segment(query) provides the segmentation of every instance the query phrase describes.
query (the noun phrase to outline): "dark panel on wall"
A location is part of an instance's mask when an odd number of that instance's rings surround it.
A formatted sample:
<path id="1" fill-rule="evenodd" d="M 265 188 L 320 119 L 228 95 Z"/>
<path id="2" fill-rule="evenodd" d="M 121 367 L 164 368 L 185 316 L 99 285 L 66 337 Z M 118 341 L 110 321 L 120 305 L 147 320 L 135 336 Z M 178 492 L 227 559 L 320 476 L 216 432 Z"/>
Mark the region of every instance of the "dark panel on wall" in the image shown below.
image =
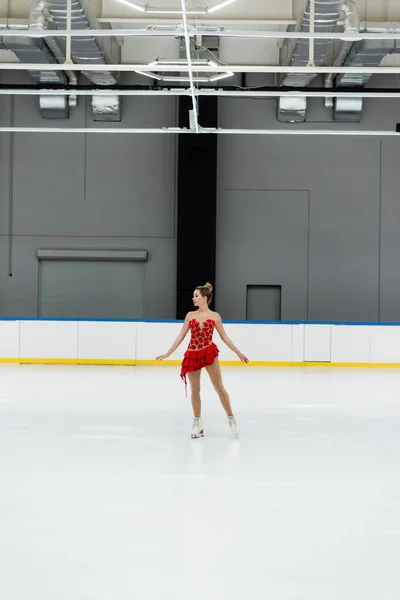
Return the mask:
<path id="1" fill-rule="evenodd" d="M 253 321 L 272 321 L 276 322 L 281 320 L 281 306 L 282 286 L 278 285 L 247 285 L 246 300 L 246 320 Z"/>
<path id="2" fill-rule="evenodd" d="M 177 251 L 177 319 L 183 319 L 192 306 L 191 300 L 194 287 L 209 281 L 214 285 L 215 279 L 216 229 L 216 193 L 217 171 L 217 135 L 187 134 L 178 136 L 178 188 Z M 199 99 L 199 121 L 202 127 L 217 127 L 218 119 L 218 98 L 204 97 Z M 179 99 L 179 127 L 189 127 L 189 111 L 192 107 L 191 99 L 185 97 Z"/>

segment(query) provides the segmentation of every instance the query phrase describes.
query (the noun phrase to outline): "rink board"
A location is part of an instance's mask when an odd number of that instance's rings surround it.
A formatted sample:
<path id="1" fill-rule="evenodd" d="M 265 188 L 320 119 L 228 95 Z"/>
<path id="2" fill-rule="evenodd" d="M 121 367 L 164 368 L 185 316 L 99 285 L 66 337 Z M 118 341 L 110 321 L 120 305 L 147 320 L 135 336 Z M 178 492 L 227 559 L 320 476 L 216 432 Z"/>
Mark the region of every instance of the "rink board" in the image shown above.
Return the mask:
<path id="1" fill-rule="evenodd" d="M 123 321 L 23 319 L 19 320 L 0 319 L 0 362 L 19 363 L 139 365 L 179 365 L 188 343 L 188 336 L 169 359 L 156 364 L 155 357 L 166 352 L 180 332 L 183 322 L 139 321 Z M 381 324 L 367 323 L 260 323 L 228 322 L 224 324 L 227 334 L 238 348 L 249 357 L 251 366 L 299 366 L 400 367 L 400 323 Z M 241 364 L 216 333 L 214 339 L 220 350 L 220 364 L 236 366 Z"/>

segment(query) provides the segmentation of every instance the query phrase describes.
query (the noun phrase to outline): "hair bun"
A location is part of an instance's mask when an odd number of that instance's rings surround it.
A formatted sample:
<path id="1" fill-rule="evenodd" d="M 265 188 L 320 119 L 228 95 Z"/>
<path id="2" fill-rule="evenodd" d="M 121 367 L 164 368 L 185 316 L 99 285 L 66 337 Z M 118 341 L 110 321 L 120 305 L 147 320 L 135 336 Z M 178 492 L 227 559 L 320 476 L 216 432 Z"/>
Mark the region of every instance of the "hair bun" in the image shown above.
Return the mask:
<path id="1" fill-rule="evenodd" d="M 212 283 L 207 282 L 203 287 L 209 289 L 210 291 L 211 293 L 213 289 L 213 286 L 210 284 Z"/>

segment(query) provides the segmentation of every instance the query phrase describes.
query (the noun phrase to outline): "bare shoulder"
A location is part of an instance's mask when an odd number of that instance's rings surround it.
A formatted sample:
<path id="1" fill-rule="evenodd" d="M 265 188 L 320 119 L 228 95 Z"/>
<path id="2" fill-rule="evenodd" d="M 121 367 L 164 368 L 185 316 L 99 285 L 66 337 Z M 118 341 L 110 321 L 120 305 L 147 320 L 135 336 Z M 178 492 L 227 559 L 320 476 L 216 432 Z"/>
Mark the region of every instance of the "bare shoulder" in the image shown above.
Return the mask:
<path id="1" fill-rule="evenodd" d="M 221 317 L 219 313 L 214 311 L 210 311 L 213 319 L 217 322 L 221 322 L 222 321 Z"/>
<path id="2" fill-rule="evenodd" d="M 190 311 L 186 314 L 185 321 L 189 320 L 193 317 L 194 313 L 193 311 Z"/>

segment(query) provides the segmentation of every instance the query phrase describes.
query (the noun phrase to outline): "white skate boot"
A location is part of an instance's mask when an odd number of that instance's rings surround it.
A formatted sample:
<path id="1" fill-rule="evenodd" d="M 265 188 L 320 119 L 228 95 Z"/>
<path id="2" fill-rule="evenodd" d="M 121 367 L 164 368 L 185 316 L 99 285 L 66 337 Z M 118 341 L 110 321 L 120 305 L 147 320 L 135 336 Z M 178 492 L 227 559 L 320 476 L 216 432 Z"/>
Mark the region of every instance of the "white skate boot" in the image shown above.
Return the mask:
<path id="1" fill-rule="evenodd" d="M 234 416 L 234 415 L 232 415 L 228 417 L 229 426 L 232 433 L 237 439 L 239 435 L 238 427 Z"/>
<path id="2" fill-rule="evenodd" d="M 204 437 L 204 432 L 200 418 L 195 417 L 193 421 L 193 426 L 191 435 L 192 439 L 196 439 L 202 437 Z"/>

